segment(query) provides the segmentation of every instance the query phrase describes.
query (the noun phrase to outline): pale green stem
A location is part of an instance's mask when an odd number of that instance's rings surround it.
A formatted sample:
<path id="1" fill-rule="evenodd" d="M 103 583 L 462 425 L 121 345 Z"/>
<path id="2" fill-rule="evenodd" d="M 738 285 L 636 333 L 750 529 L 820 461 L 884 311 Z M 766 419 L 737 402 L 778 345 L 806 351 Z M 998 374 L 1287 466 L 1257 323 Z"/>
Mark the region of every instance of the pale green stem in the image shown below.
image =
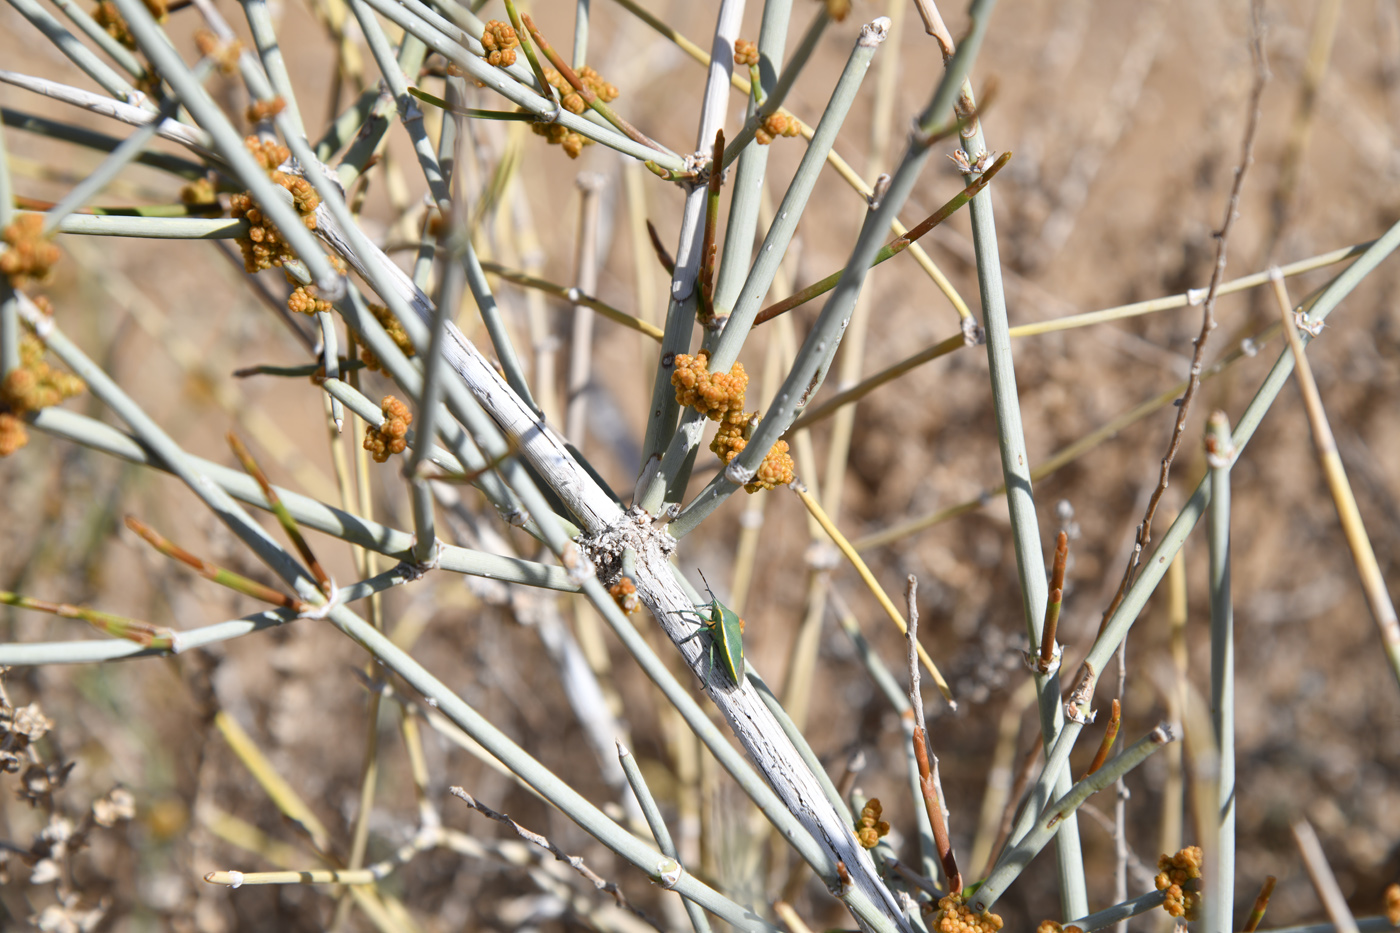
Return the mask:
<path id="1" fill-rule="evenodd" d="M 129 164 L 137 158 L 158 132 L 162 122 L 174 115 L 180 106 L 177 98 L 170 98 L 163 102 L 157 112 L 155 119 L 136 129 L 109 154 L 90 174 L 79 182 L 52 208 L 45 213 L 42 231 L 43 235 L 49 235 L 59 229 L 61 222 L 83 206 L 98 193 Z M 194 79 L 202 85 L 213 69 L 213 60 L 201 59 L 194 69 Z"/>
<path id="2" fill-rule="evenodd" d="M 74 0 L 53 0 L 54 4 L 93 42 L 106 54 L 133 77 L 139 79 L 144 76 L 144 68 L 137 58 L 97 23 L 87 11 Z"/>
<path id="3" fill-rule="evenodd" d="M 684 170 L 681 158 L 641 145 L 608 126 L 601 126 L 564 110 L 556 113 L 554 104 L 511 77 L 508 70 L 495 68 L 453 41 L 421 18 L 417 18 L 401 5 L 388 0 L 362 0 L 383 16 L 419 38 L 430 48 L 440 53 L 467 72 L 470 76 L 492 88 L 514 103 L 544 118 L 551 118 L 568 129 L 634 158 L 653 161 L 662 167 L 675 171 Z"/>
<path id="4" fill-rule="evenodd" d="M 116 137 L 9 108 L 2 108 L 0 112 L 0 118 L 7 126 L 101 151 L 112 152 L 125 140 Z M 210 173 L 210 167 L 167 153 L 141 152 L 134 161 L 191 180 L 201 179 Z"/>
<path id="5" fill-rule="evenodd" d="M 639 802 L 645 819 L 661 852 L 676 863 L 677 871 L 681 870 L 679 854 L 660 810 L 633 755 L 619 741 L 617 745 L 618 757 L 627 780 Z M 710 933 L 710 926 L 704 912 L 692 901 L 683 898 L 684 907 L 696 933 Z"/>
<path id="6" fill-rule="evenodd" d="M 327 311 L 318 311 L 315 317 L 321 334 L 322 348 L 322 364 L 326 380 L 339 380 L 341 376 L 339 365 L 338 336 L 333 316 Z M 331 395 L 331 418 L 336 434 L 343 428 L 344 416 L 343 409 L 338 399 Z"/>
<path id="7" fill-rule="evenodd" d="M 417 420 L 424 437 L 431 437 L 442 394 L 442 385 L 445 378 L 442 348 L 449 308 L 457 307 L 463 288 L 463 271 L 456 255 L 449 255 L 439 302 L 430 325 L 430 337 L 425 359 L 422 386 L 419 397 Z M 418 563 L 427 563 L 433 556 L 435 541 L 433 499 L 427 482 L 420 473 L 428 445 L 424 445 L 413 450 L 404 472 L 410 483 L 417 541 L 413 555 Z"/>
<path id="8" fill-rule="evenodd" d="M 64 218 L 57 229 L 61 233 L 84 235 L 131 237 L 149 239 L 174 239 L 189 240 L 212 239 L 234 239 L 248 234 L 249 226 L 246 220 L 228 218 L 148 217 L 117 215 L 100 215 L 76 214 Z"/>
<path id="9" fill-rule="evenodd" d="M 727 317 L 732 310 L 748 271 L 757 227 L 770 147 L 759 145 L 746 147 L 740 156 L 732 187 L 733 194 L 715 286 L 714 301 L 717 317 Z M 766 0 L 757 45 L 760 57 L 760 75 L 762 87 L 766 90 L 773 86 L 786 43 L 791 10 L 791 0 Z M 751 101 L 749 111 L 754 109 Z"/>
<path id="10" fill-rule="evenodd" d="M 301 525 L 390 557 L 406 561 L 412 560 L 413 535 L 352 514 L 287 489 L 274 487 L 286 508 Z M 575 592 L 579 589 L 563 568 L 444 544 L 439 565 L 444 570 L 561 592 Z M 28 422 L 39 430 L 135 463 L 169 471 L 165 463 L 131 437 L 103 423 L 54 406 L 29 415 Z M 254 479 L 242 472 L 198 457 L 186 457 L 194 469 L 240 501 L 267 510 L 265 497 Z"/>
<path id="11" fill-rule="evenodd" d="M 150 110 L 155 110 L 125 79 L 99 58 L 65 27 L 34 0 L 9 0 L 10 4 L 45 36 L 47 40 L 67 57 L 111 96 Z"/>
<path id="12" fill-rule="evenodd" d="M 869 63 L 884 36 L 879 20 L 863 29 L 777 213 L 720 337 L 715 341 L 709 367 L 712 372 L 727 372 L 732 366 L 752 326 L 753 321 L 787 251 L 830 148 L 834 143 L 869 67 Z M 693 461 L 705 427 L 704 416 L 693 410 L 687 410 L 660 464 L 657 474 L 640 503 L 648 512 L 656 512 L 668 491 L 683 487 L 688 471 L 687 464 Z M 771 442 L 754 451 L 761 457 L 772 446 Z M 757 190 L 748 196 L 758 200 Z"/>
<path id="13" fill-rule="evenodd" d="M 690 532 L 731 494 L 754 476 L 761 460 L 809 401 L 824 377 L 874 257 L 881 247 L 884 231 L 906 201 L 929 155 L 929 138 L 923 133 L 911 137 L 909 149 L 878 208 L 867 213 L 866 219 L 840 282 L 832 291 L 822 312 L 797 357 L 790 373 L 743 452 L 700 493 L 669 528 L 678 537 Z M 993 0 L 976 0 L 972 7 L 972 31 L 952 59 L 920 121 L 921 127 L 945 124 L 962 82 L 981 44 Z"/>
<path id="14" fill-rule="evenodd" d="M 1009 884 L 1015 880 L 1058 831 L 1058 826 L 1092 795 L 1109 786 L 1147 759 L 1154 752 L 1175 738 L 1168 727 L 1160 726 L 1110 760 L 1108 764 L 1079 782 L 1042 812 L 1027 837 L 1005 851 L 992 871 L 968 903 L 975 912 L 989 910 L 1006 890 Z"/>
<path id="15" fill-rule="evenodd" d="M 282 114 L 292 125 L 298 134 L 304 135 L 305 131 L 282 47 L 275 30 L 271 14 L 266 0 L 241 0 L 247 22 L 260 60 L 271 88 L 286 103 Z"/>
<path id="16" fill-rule="evenodd" d="M 671 380 L 676 356 L 688 351 L 699 297 L 695 284 L 702 259 L 700 255 L 707 195 L 705 186 L 694 186 L 686 196 L 675 254 L 668 309 L 663 333 L 660 360 L 654 379 L 637 486 L 639 505 L 651 514 L 659 512 L 664 502 L 676 502 L 684 490 L 669 487 L 670 483 L 659 471 L 663 455 L 672 446 L 679 410 Z M 697 136 L 697 152 L 711 152 L 717 135 L 723 126 L 733 68 L 732 48 L 737 40 L 745 6 L 744 0 L 722 0 L 717 18 Z M 679 476 L 679 469 L 670 475 Z"/>
<path id="17" fill-rule="evenodd" d="M 470 236 L 464 236 L 460 261 L 475 302 L 507 382 L 526 404 L 538 414 L 543 414 L 531 392 L 524 368 L 514 347 L 502 313 L 478 257 Z M 452 135 L 454 139 L 464 135 L 461 117 L 444 115 L 444 130 L 439 149 L 445 149 L 448 142 L 448 126 L 453 128 Z M 465 81 L 453 78 L 449 83 L 448 100 L 456 105 L 464 99 Z"/>
<path id="18" fill-rule="evenodd" d="M 451 213 L 451 199 L 447 182 L 442 173 L 435 148 L 426 131 L 422 111 L 416 99 L 408 91 L 407 79 L 379 22 L 362 0 L 349 0 L 350 6 L 359 23 L 386 84 L 395 101 L 401 121 L 407 132 L 435 204 L 445 216 Z"/>
<path id="19" fill-rule="evenodd" d="M 1205 888 L 1204 929 L 1231 931 L 1234 899 L 1235 845 L 1234 651 L 1230 548 L 1231 470 L 1232 453 L 1228 421 L 1222 411 L 1209 417 L 1206 442 L 1211 496 L 1208 527 L 1211 609 L 1211 702 L 1218 757 L 1218 810 L 1219 832 L 1213 858 L 1207 865 L 1212 877 Z"/>
<path id="20" fill-rule="evenodd" d="M 1078 927 L 1086 933 L 1113 926 L 1132 917 L 1147 913 L 1155 909 L 1160 908 L 1166 897 L 1166 891 L 1152 891 L 1131 900 L 1115 905 L 1104 910 L 1073 921 L 1073 925 Z"/>
<path id="21" fill-rule="evenodd" d="M 1023 606 L 1023 620 L 1031 646 L 1040 645 L 1048 592 L 1044 558 L 1031 483 L 1031 470 L 1020 410 L 991 192 L 983 189 L 969 203 L 999 448 Z M 1056 830 L 1062 917 L 1066 919 L 1087 913 L 1089 908 L 1076 816 L 1069 814 Z M 1057 668 L 1046 674 L 1035 673 L 1042 740 L 1048 754 L 1065 718 L 1060 700 L 1060 680 Z M 988 156 L 979 119 L 972 133 L 961 135 L 963 152 L 970 163 L 977 164 Z M 1047 769 L 1045 774 L 1055 776 L 1054 793 L 1062 796 L 1071 787 L 1068 769 Z M 971 100 L 970 84 L 963 82 L 964 99 Z M 1037 809 L 1047 798 L 1038 796 L 1032 798 Z M 970 172 L 967 181 L 976 180 Z"/>
<path id="22" fill-rule="evenodd" d="M 391 124 L 388 115 L 395 107 L 395 98 L 382 87 L 366 91 L 354 108 L 337 122 L 334 128 L 337 138 L 331 140 L 329 132 L 317 147 L 318 158 L 322 147 L 334 147 L 342 129 L 342 119 L 355 136 L 335 170 L 336 176 L 347 191 L 353 182 L 358 179 L 382 144 Z M 406 74 L 417 74 L 428 52 L 421 40 L 406 32 L 400 46 L 397 60 L 399 69 Z"/>
<path id="23" fill-rule="evenodd" d="M 757 131 L 767 119 L 780 109 L 788 93 L 810 58 L 830 21 L 825 5 L 818 10 L 792 57 L 785 65 L 780 77 L 771 89 L 765 88 L 766 95 L 761 106 L 747 118 L 744 126 L 732 141 L 727 142 L 721 166 L 726 169 L 754 139 Z"/>
<path id="24" fill-rule="evenodd" d="M 197 81 L 150 16 L 141 0 L 114 0 L 142 50 L 179 97 L 186 108 L 213 141 L 216 148 L 238 177 L 251 191 L 257 203 L 286 239 L 301 261 L 307 265 L 323 295 L 334 298 L 343 292 L 343 278 L 337 274 L 293 207 L 285 199 L 287 190 L 272 183 L 264 169 L 245 148 L 242 138 L 220 108 Z"/>
<path id="25" fill-rule="evenodd" d="M 583 68 L 586 60 L 589 34 L 591 0 L 576 0 L 576 19 L 575 26 L 571 66 L 576 73 Z"/>
<path id="26" fill-rule="evenodd" d="M 0 666 L 33 666 L 78 663 L 98 663 L 117 660 L 171 656 L 297 621 L 297 615 L 289 610 L 265 610 L 242 618 L 175 632 L 173 648 L 148 647 L 123 639 L 103 639 L 75 641 L 0 644 Z M 348 604 L 404 583 L 405 576 L 396 568 L 369 579 L 339 588 L 338 595 Z"/>

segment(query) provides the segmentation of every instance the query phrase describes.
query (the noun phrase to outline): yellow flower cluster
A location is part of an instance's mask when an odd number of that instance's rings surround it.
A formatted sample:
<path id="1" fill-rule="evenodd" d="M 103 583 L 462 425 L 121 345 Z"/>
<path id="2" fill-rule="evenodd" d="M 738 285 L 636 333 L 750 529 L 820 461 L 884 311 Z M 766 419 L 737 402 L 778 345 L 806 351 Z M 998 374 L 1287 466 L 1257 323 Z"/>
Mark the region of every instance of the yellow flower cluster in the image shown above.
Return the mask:
<path id="1" fill-rule="evenodd" d="M 709 352 L 703 349 L 694 356 L 681 354 L 676 357 L 671 380 L 678 404 L 695 409 L 711 420 L 720 422 L 720 426 L 709 447 L 726 466 L 746 447 L 754 426 L 760 421 L 758 414 L 745 412 L 743 407 L 748 377 L 741 363 L 736 362 L 729 373 L 712 373 L 708 372 Z M 770 489 L 793 482 L 795 467 L 786 442 L 779 440 L 767 453 L 753 480 L 745 485 L 745 490 L 751 494 L 761 489 Z"/>
<path id="2" fill-rule="evenodd" d="M 1041 922 L 1037 928 L 1036 933 L 1083 933 L 1081 928 L 1074 925 L 1064 926 L 1060 923 L 1056 921 L 1047 919 Z"/>
<path id="3" fill-rule="evenodd" d="M 248 123 L 253 124 L 272 119 L 286 109 L 286 100 L 279 95 L 267 100 L 255 100 L 245 109 L 245 117 Z"/>
<path id="4" fill-rule="evenodd" d="M 364 449 L 369 451 L 376 462 L 383 463 L 387 461 L 390 455 L 401 453 L 406 449 L 406 433 L 412 421 L 412 414 L 404 403 L 390 395 L 384 397 L 381 403 L 381 410 L 385 420 L 381 425 L 366 432 L 363 444 Z"/>
<path id="5" fill-rule="evenodd" d="M 320 298 L 316 286 L 297 286 L 289 296 L 287 302 L 288 309 L 294 312 L 312 315 L 322 311 L 328 312 L 332 310 L 332 303 Z"/>
<path id="6" fill-rule="evenodd" d="M 92 17 L 107 33 L 128 49 L 134 50 L 138 47 L 130 31 L 127 23 L 111 0 L 101 0 L 93 10 Z M 157 23 L 164 23 L 168 17 L 167 0 L 144 0 L 146 7 Z"/>
<path id="7" fill-rule="evenodd" d="M 517 57 L 514 49 L 520 45 L 516 32 L 510 24 L 497 20 L 490 20 L 485 25 L 485 29 L 481 38 L 482 44 L 487 53 L 486 59 L 489 64 L 499 67 L 507 67 L 515 63 Z"/>
<path id="8" fill-rule="evenodd" d="M 782 485 L 790 484 L 795 478 L 795 463 L 790 455 L 788 442 L 779 439 L 765 456 L 753 479 L 743 487 L 750 495 L 762 489 L 770 490 Z M 741 412 L 742 421 L 733 424 L 727 419 L 720 427 L 711 443 L 710 448 L 726 466 L 745 449 L 754 427 L 761 419 L 757 412 L 747 417 Z"/>
<path id="9" fill-rule="evenodd" d="M 742 363 L 736 362 L 728 373 L 710 373 L 708 369 L 710 357 L 709 351 L 702 349 L 694 356 L 679 353 L 675 358 L 671 382 L 676 391 L 676 402 L 686 407 L 694 408 L 709 419 L 724 422 L 730 413 L 742 413 L 746 389 L 749 379 Z"/>
<path id="10" fill-rule="evenodd" d="M 193 208 L 206 207 L 218 204 L 217 193 L 213 181 L 208 176 L 196 180 L 182 187 L 179 196 L 181 203 Z"/>
<path id="11" fill-rule="evenodd" d="M 415 349 L 409 337 L 399 321 L 384 305 L 368 304 L 369 310 L 384 328 L 388 335 L 406 356 L 411 357 L 415 355 Z M 367 368 L 383 373 L 385 369 L 380 359 L 366 346 L 360 346 L 360 358 Z"/>
<path id="12" fill-rule="evenodd" d="M 532 127 L 534 133 L 545 137 L 550 144 L 559 144 L 570 158 L 577 158 L 585 145 L 593 142 L 557 123 L 536 123 Z M 575 114 L 582 114 L 587 106 L 586 101 L 559 72 L 546 68 L 545 76 L 550 85 L 559 91 L 562 107 Z M 605 104 L 617 98 L 619 90 L 604 79 L 592 67 L 586 66 L 578 74 L 581 83 L 590 90 Z"/>
<path id="13" fill-rule="evenodd" d="M 195 34 L 195 44 L 201 55 L 215 61 L 221 73 L 230 75 L 236 72 L 239 57 L 242 51 L 242 44 L 237 38 L 223 43 L 213 31 L 206 28 L 199 28 Z"/>
<path id="14" fill-rule="evenodd" d="M 1157 890 L 1167 892 L 1163 908 L 1171 916 L 1188 920 L 1197 920 L 1201 898 L 1200 892 L 1184 888 L 1188 881 L 1201 878 L 1202 872 L 1202 849 L 1196 845 L 1181 849 L 1175 856 L 1161 855 L 1158 862 L 1159 872 L 1154 881 Z"/>
<path id="15" fill-rule="evenodd" d="M 40 340 L 32 335 L 24 334 L 20 343 L 20 366 L 8 374 L 0 388 L 0 456 L 7 456 L 26 445 L 28 438 L 21 416 L 25 413 L 52 406 L 83 391 L 86 385 L 79 377 L 53 368 L 43 360 L 44 346 Z"/>
<path id="16" fill-rule="evenodd" d="M 856 825 L 856 836 L 861 846 L 867 849 L 873 849 L 878 843 L 880 838 L 888 834 L 890 830 L 890 824 L 880 819 L 882 812 L 882 806 L 878 798 L 872 798 L 862 809 L 861 815 Z"/>
<path id="17" fill-rule="evenodd" d="M 249 191 L 230 196 L 230 217 L 247 219 L 250 225 L 249 236 L 237 238 L 245 263 L 245 270 L 251 274 L 269 268 L 278 267 L 296 258 L 287 241 L 256 204 Z M 315 211 L 319 205 L 319 196 L 305 178 L 284 173 L 276 168 L 291 156 L 287 147 L 271 142 L 264 143 L 251 135 L 244 141 L 247 147 L 268 172 L 271 180 L 289 191 L 307 229 L 316 230 Z"/>
<path id="18" fill-rule="evenodd" d="M 609 588 L 609 593 L 621 609 L 629 615 L 637 612 L 640 608 L 640 601 L 636 594 L 637 590 L 634 582 L 629 578 L 624 576 Z"/>
<path id="19" fill-rule="evenodd" d="M 782 113 L 776 113 L 769 116 L 764 123 L 756 132 L 755 137 L 760 145 L 769 145 L 776 137 L 797 137 L 801 132 L 798 121 Z"/>
<path id="20" fill-rule="evenodd" d="M 1385 890 L 1385 913 L 1392 926 L 1400 926 L 1400 884 L 1392 884 Z"/>
<path id="21" fill-rule="evenodd" d="M 936 933 L 995 933 L 1003 927 L 1003 919 L 998 915 L 987 912 L 976 914 L 963 901 L 960 895 L 950 894 L 940 900 L 929 928 Z"/>
<path id="22" fill-rule="evenodd" d="M 760 58 L 756 44 L 745 39 L 738 39 L 735 44 L 734 61 L 736 65 L 758 65 Z"/>
<path id="23" fill-rule="evenodd" d="M 9 248 L 0 256 L 0 273 L 7 277 L 13 288 L 23 288 L 31 281 L 46 281 L 60 256 L 60 249 L 41 234 L 44 218 L 42 214 L 22 214 L 0 232 L 0 237 Z"/>

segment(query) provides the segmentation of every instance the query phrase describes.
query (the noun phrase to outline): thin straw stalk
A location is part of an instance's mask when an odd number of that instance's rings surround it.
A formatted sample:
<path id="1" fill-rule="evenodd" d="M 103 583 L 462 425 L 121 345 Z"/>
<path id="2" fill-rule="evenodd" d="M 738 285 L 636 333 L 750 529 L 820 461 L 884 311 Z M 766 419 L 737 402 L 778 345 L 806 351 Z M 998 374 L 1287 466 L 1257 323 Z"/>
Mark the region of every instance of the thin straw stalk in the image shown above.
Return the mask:
<path id="1" fill-rule="evenodd" d="M 633 0 L 615 0 L 619 4 L 675 44 L 703 66 L 711 66 L 712 57 L 687 38 L 657 18 Z M 954 306 L 961 319 L 970 319 L 971 314 L 965 302 L 947 278 L 919 245 L 915 244 L 910 251 L 919 264 Z M 862 179 L 835 149 L 830 149 L 825 158 L 842 178 L 863 198 L 869 198 L 874 188 Z M 736 73 L 731 73 L 731 80 L 734 87 L 747 97 L 752 91 L 749 80 Z M 903 236 L 908 230 L 896 217 L 890 221 L 889 229 L 896 236 Z M 814 134 L 813 128 L 798 120 L 802 135 L 810 141 Z M 784 113 L 791 119 L 796 120 L 795 115 Z"/>
<path id="2" fill-rule="evenodd" d="M 1372 615 L 1380 631 L 1383 647 L 1396 678 L 1400 682 L 1400 624 L 1343 464 L 1340 457 L 1311 367 L 1307 360 L 1295 316 L 1280 277 L 1273 277 L 1273 283 L 1290 349 L 1297 368 L 1298 383 L 1303 399 L 1319 460 L 1331 494 Z"/>

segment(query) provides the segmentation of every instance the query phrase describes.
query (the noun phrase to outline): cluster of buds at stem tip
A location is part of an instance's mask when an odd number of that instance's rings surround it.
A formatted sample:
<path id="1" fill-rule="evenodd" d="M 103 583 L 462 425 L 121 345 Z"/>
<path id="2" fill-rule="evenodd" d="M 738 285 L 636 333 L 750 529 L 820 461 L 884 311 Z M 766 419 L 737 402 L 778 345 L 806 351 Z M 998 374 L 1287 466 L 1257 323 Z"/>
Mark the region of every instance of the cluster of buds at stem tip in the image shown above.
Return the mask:
<path id="1" fill-rule="evenodd" d="M 367 307 L 389 336 L 406 357 L 413 357 L 416 352 L 411 340 L 400 322 L 386 306 L 370 303 Z M 381 373 L 386 371 L 382 362 L 366 345 L 361 345 L 359 353 L 361 360 L 367 368 Z"/>
<path id="2" fill-rule="evenodd" d="M 519 45 L 519 40 L 516 32 L 510 24 L 497 20 L 491 20 L 486 23 L 481 41 L 486 53 L 486 61 L 491 65 L 498 67 L 508 67 L 515 64 L 517 56 L 515 50 Z"/>
<path id="3" fill-rule="evenodd" d="M 28 435 L 23 417 L 26 413 L 55 405 L 87 388 L 79 377 L 52 367 L 43 359 L 45 347 L 38 337 L 24 333 L 19 342 L 20 365 L 9 372 L 0 384 L 0 457 L 12 454 L 28 444 Z M 58 247 L 42 235 L 43 214 L 27 214 L 17 218 L 0 232 L 0 239 L 8 246 L 0 256 L 0 271 L 15 290 L 51 277 L 53 267 L 61 255 Z M 36 295 L 32 300 L 45 315 L 52 315 L 52 307 L 46 297 Z"/>
<path id="4" fill-rule="evenodd" d="M 623 576 L 609 588 L 609 593 L 622 611 L 627 614 L 635 614 L 640 608 L 641 604 L 635 584 L 630 578 Z"/>
<path id="5" fill-rule="evenodd" d="M 984 911 L 979 914 L 966 904 L 961 894 L 950 894 L 939 900 L 937 909 L 929 923 L 929 929 L 935 933 L 995 933 L 1003 927 L 1003 920 L 999 915 Z M 925 911 L 932 910 L 927 905 Z"/>
<path id="6" fill-rule="evenodd" d="M 243 192 L 230 197 L 230 216 L 236 219 L 246 219 L 250 226 L 248 236 L 237 238 L 243 257 L 246 271 L 251 274 L 270 268 L 282 266 L 297 259 L 288 242 L 257 205 L 250 192 Z M 274 142 L 265 142 L 250 136 L 244 141 L 247 148 L 267 171 L 270 179 L 291 193 L 293 203 L 307 229 L 315 231 L 317 224 L 315 212 L 320 203 L 319 195 L 305 178 L 281 172 L 278 167 L 290 158 L 290 149 Z"/>
<path id="7" fill-rule="evenodd" d="M 376 462 L 385 463 L 391 455 L 401 453 L 406 449 L 406 436 L 409 425 L 412 421 L 412 414 L 404 403 L 390 394 L 384 397 L 381 403 L 381 409 L 384 419 L 382 424 L 366 432 L 363 444 L 364 448 L 369 451 Z"/>
<path id="8" fill-rule="evenodd" d="M 111 0 L 102 0 L 93 9 L 91 18 L 114 39 L 125 47 L 133 51 L 137 49 L 137 44 L 126 21 Z M 157 24 L 162 24 L 168 19 L 168 3 L 164 0 L 144 0 L 147 9 Z"/>
<path id="9" fill-rule="evenodd" d="M 682 354 L 676 356 L 671 379 L 679 405 L 693 408 L 721 425 L 709 447 L 726 466 L 745 449 L 760 418 L 757 412 L 746 412 L 743 407 L 748 377 L 741 363 L 736 362 L 728 373 L 711 373 L 708 369 L 710 354 L 702 349 L 694 356 Z M 787 441 L 779 440 L 767 453 L 757 472 L 743 487 L 750 493 L 791 483 L 795 477 L 795 465 L 788 451 Z"/>
<path id="10" fill-rule="evenodd" d="M 1157 890 L 1167 892 L 1162 907 L 1172 917 L 1189 921 L 1197 919 L 1202 898 L 1199 891 L 1188 885 L 1192 881 L 1202 877 L 1202 849 L 1197 846 L 1188 846 L 1172 856 L 1161 855 L 1158 862 L 1159 872 L 1155 877 L 1154 883 Z"/>
<path id="11" fill-rule="evenodd" d="M 556 122 L 534 123 L 531 128 L 535 134 L 545 137 L 550 144 L 559 144 L 570 158 L 578 158 L 584 146 L 594 142 Z M 551 68 L 545 68 L 545 78 L 552 87 L 559 92 L 560 107 L 581 116 L 588 105 L 584 98 L 562 74 Z M 591 67 L 586 66 L 577 73 L 578 80 L 604 103 L 609 103 L 617 98 L 619 94 L 617 87 L 609 83 Z"/>
<path id="12" fill-rule="evenodd" d="M 880 819 L 882 812 L 882 806 L 878 798 L 872 798 L 863 808 L 860 817 L 856 824 L 856 832 L 857 840 L 863 848 L 872 849 L 879 843 L 879 839 L 888 834 L 890 830 L 890 824 Z"/>
<path id="13" fill-rule="evenodd" d="M 13 288 L 22 289 L 30 282 L 43 282 L 51 278 L 52 268 L 60 257 L 60 250 L 51 240 L 42 235 L 44 216 L 36 213 L 19 216 L 0 232 L 0 237 L 8 248 L 0 256 L 0 273 L 6 277 Z"/>

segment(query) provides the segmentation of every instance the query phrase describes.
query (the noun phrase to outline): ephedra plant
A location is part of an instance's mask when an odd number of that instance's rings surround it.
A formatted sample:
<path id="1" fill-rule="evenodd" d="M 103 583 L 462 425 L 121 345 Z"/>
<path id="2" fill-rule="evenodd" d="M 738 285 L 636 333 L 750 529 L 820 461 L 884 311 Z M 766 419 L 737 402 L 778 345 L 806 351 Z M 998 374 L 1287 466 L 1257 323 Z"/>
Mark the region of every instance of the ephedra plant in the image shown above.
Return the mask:
<path id="1" fill-rule="evenodd" d="M 1230 567 L 1232 470 L 1327 318 L 1400 242 L 1400 228 L 1347 228 L 1365 242 L 1230 280 L 1225 263 L 1254 157 L 1268 74 L 1261 9 L 1231 25 L 1251 85 L 1227 119 L 1236 169 L 1214 196 L 1206 277 L 1182 295 L 1011 326 L 1007 295 L 1037 288 L 1000 257 L 998 188 L 1019 163 L 990 133 L 1001 105 L 973 95 L 995 3 L 973 1 L 954 39 L 931 0 L 918 4 L 921 23 L 844 3 L 720 2 L 708 52 L 634 0 L 604 9 L 385 0 L 230 5 L 10 0 L 1 182 L 0 428 L 10 513 L 4 762 L 34 816 L 9 815 L 9 919 L 61 930 L 160 917 L 180 930 L 282 925 L 396 930 L 541 926 L 774 929 L 999 930 L 1007 918 L 1045 930 L 1196 920 L 1214 932 L 1237 928 L 1261 879 L 1237 871 L 1236 661 Z M 1182 380 L 1034 464 L 1026 434 L 1044 428 L 1041 402 L 1024 410 L 1012 341 L 1175 309 L 1199 308 Z M 841 506 L 851 467 L 892 443 L 934 471 L 919 425 L 945 401 L 925 386 L 905 392 L 901 417 L 875 425 L 854 417 L 946 355 L 954 358 L 986 416 L 937 440 L 1001 470 L 994 490 L 930 513 L 880 494 L 865 537 L 847 538 Z M 1066 632 L 1081 521 L 1036 499 L 1032 485 L 1080 457 L 1094 489 L 1103 442 L 1176 401 L 1172 426 L 1142 442 L 1162 464 L 1134 510 L 1132 557 L 1107 561 L 1099 623 Z M 932 566 L 907 545 L 928 528 L 982 507 L 1002 515 L 990 548 L 1010 555 L 979 613 L 1015 616 L 987 674 L 970 670 L 971 638 Z M 21 535 L 43 470 L 89 450 L 114 463 L 84 545 L 55 560 L 43 534 Z M 1301 366 L 1310 426 L 1390 669 L 1400 674 L 1400 631 L 1315 382 Z M 1169 573 L 1178 666 L 1133 676 L 1122 646 Z M 1198 525 L 1208 562 L 1208 676 L 1188 677 L 1182 549 Z M 122 782 L 75 811 L 68 729 L 102 733 Z M 933 316 L 953 334 L 862 376 L 864 346 Z M 1053 259 L 1086 196 L 1063 189 L 1037 247 L 1017 250 L 1027 275 Z M 1300 805 L 1288 818 L 1336 927 L 1352 924 Z M 940 305 L 907 315 L 870 298 L 873 281 L 895 269 Z M 1251 288 L 1264 323 L 1213 341 L 1219 299 Z M 1201 442 L 1202 386 L 1222 375 L 1240 389 Z M 1095 126 L 1068 178 L 1088 187 L 1114 131 Z M 1131 851 L 1129 836 L 1160 817 L 1166 842 L 1155 871 Z M 963 294 L 924 246 L 938 238 L 970 259 Z M 1151 770 L 1169 789 L 1134 815 L 1124 782 Z M 164 696 L 124 694 L 122 673 L 160 666 Z M 136 353 L 173 358 L 180 378 L 154 390 Z M 1296 303 L 1287 279 L 1345 262 L 1345 268 Z M 1082 823 L 1080 807 L 1104 788 L 1119 789 L 1114 817 Z M 164 241 L 138 276 L 115 240 Z M 878 171 L 863 177 L 841 154 L 867 145 L 854 126 L 868 127 Z M 1115 91 L 1142 87 L 1146 49 L 1134 44 Z M 608 247 L 626 230 L 632 284 L 621 285 Z M 88 622 L 96 636 L 34 622 L 38 612 Z M 92 588 L 121 565 L 157 581 Z M 130 616 L 86 592 L 141 602 L 153 611 Z M 897 68 L 904 40 L 920 42 L 923 67 Z M 1170 480 L 1194 469 L 1200 483 L 1180 498 Z M 61 53 L 63 63 L 20 54 L 26 43 Z M 845 256 L 818 272 L 802 251 Z M 1238 372 L 1272 352 L 1268 375 Z M 109 321 L 129 316 L 139 342 Z"/>

